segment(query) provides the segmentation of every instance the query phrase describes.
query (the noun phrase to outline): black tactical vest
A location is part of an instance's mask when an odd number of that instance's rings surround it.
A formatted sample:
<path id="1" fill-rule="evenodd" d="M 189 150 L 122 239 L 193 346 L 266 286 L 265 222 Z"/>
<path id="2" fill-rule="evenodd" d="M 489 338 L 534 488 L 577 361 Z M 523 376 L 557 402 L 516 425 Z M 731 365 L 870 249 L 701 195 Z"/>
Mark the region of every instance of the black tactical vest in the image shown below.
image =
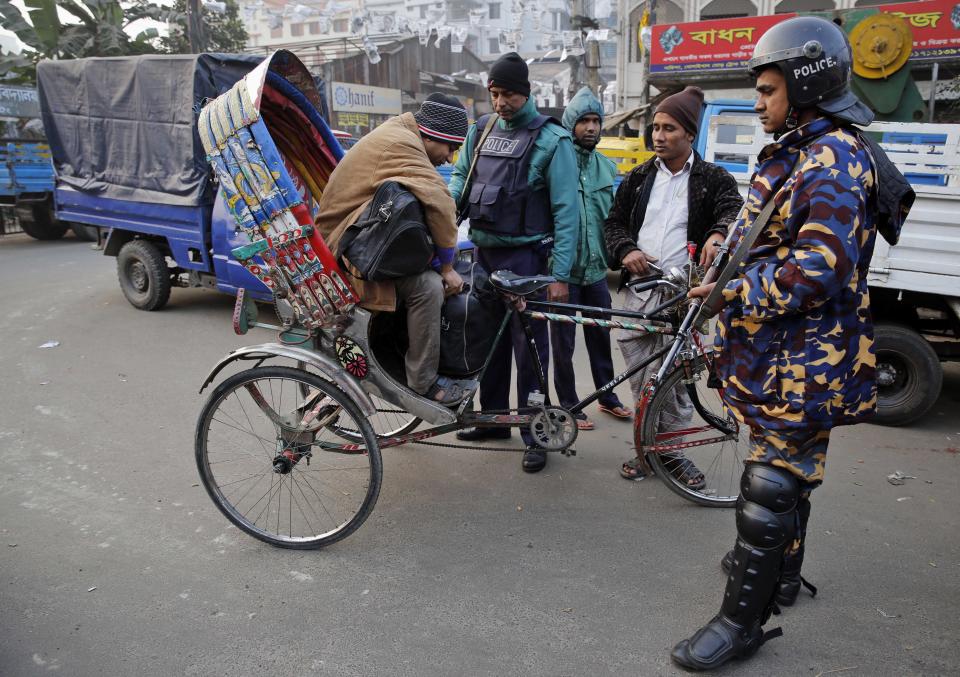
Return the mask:
<path id="1" fill-rule="evenodd" d="M 479 153 L 469 189 L 468 215 L 471 228 L 498 234 L 512 236 L 553 232 L 553 219 L 549 193 L 546 189 L 530 191 L 527 180 L 534 143 L 542 127 L 552 118 L 545 115 L 539 115 L 524 128 L 504 130 L 496 126 L 487 137 Z M 489 116 L 482 116 L 476 123 L 477 131 L 485 129 Z"/>

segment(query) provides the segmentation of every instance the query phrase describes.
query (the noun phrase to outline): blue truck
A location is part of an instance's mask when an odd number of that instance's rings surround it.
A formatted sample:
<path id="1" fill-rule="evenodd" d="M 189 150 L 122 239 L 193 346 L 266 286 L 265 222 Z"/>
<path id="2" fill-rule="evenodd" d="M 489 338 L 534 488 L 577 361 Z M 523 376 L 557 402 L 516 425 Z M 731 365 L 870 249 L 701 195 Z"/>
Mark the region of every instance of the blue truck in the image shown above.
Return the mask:
<path id="1" fill-rule="evenodd" d="M 54 173 L 49 146 L 46 142 L 39 118 L 40 112 L 36 88 L 2 85 L 0 89 L 0 201 L 2 225 L 0 234 L 15 232 L 19 229 L 36 239 L 48 240 L 61 238 L 74 225 L 57 219 L 54 200 Z M 96 238 L 96 231 L 79 224 L 73 229 L 79 238 L 88 240 Z"/>
<path id="2" fill-rule="evenodd" d="M 266 301 L 273 298 L 266 288 L 229 255 L 232 249 L 248 242 L 224 204 L 221 191 L 207 164 L 196 130 L 196 120 L 204 101 L 222 94 L 257 65 L 263 57 L 240 55 L 204 54 L 98 58 L 42 62 L 37 66 L 41 113 L 56 168 L 55 200 L 58 219 L 98 229 L 107 234 L 102 253 L 117 259 L 119 285 L 126 299 L 139 310 L 158 310 L 168 302 L 172 287 L 200 286 L 232 294 L 245 287 L 254 298 Z"/>

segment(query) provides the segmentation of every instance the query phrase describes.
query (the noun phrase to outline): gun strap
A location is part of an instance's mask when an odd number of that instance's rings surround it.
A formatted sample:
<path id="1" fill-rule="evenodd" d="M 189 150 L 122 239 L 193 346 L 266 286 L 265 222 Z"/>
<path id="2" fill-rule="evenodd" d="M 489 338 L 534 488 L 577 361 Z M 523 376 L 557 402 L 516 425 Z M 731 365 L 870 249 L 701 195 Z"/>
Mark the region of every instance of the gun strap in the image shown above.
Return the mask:
<path id="1" fill-rule="evenodd" d="M 775 208 L 775 196 L 771 195 L 770 199 L 760 212 L 745 235 L 742 237 L 730 258 L 715 280 L 716 284 L 705 300 L 701 305 L 693 326 L 700 326 L 700 323 L 710 318 L 714 313 L 710 310 L 721 297 L 725 287 L 738 272 L 741 265 L 748 255 L 750 250 L 765 227 Z"/>

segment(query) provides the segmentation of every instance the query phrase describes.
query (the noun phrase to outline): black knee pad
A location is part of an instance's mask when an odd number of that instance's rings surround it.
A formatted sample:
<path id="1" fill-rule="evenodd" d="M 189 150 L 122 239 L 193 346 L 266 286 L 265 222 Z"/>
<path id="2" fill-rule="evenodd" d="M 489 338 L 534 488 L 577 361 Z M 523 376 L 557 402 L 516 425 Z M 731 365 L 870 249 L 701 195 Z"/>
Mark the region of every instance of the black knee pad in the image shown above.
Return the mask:
<path id="1" fill-rule="evenodd" d="M 772 550 L 784 548 L 794 539 L 797 527 L 795 513 L 800 495 L 799 483 L 789 472 L 775 467 L 750 463 L 745 470 L 741 482 L 741 495 L 738 501 L 736 518 L 738 533 L 741 539 L 752 547 L 764 550 Z"/>
<path id="2" fill-rule="evenodd" d="M 746 500 L 760 505 L 777 513 L 789 512 L 795 509 L 800 497 L 800 485 L 795 476 L 783 469 L 773 466 L 754 463 L 747 463 L 741 479 L 741 496 Z"/>

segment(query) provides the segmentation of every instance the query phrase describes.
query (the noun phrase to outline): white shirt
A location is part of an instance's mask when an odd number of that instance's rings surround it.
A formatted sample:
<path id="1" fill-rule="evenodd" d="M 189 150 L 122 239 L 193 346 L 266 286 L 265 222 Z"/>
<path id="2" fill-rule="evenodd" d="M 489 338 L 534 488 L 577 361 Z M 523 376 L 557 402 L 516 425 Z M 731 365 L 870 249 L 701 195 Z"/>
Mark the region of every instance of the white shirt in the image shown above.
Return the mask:
<path id="1" fill-rule="evenodd" d="M 656 265 L 666 271 L 674 266 L 681 267 L 688 261 L 688 255 L 686 247 L 687 239 L 689 177 L 694 159 L 692 150 L 682 169 L 674 174 L 657 158 L 654 162 L 657 172 L 648 202 L 644 219 L 638 234 L 637 245 L 644 253 L 657 257 Z"/>

